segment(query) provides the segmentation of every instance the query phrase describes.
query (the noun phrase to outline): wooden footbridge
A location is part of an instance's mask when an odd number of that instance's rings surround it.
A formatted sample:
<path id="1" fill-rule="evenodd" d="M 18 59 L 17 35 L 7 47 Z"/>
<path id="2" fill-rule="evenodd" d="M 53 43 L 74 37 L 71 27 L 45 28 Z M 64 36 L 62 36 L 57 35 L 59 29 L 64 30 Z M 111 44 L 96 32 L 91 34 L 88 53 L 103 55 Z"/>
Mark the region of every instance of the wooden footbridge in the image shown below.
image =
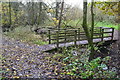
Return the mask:
<path id="1" fill-rule="evenodd" d="M 88 44 L 88 42 L 85 34 L 83 30 L 79 28 L 77 29 L 61 29 L 57 30 L 57 29 L 52 30 L 54 29 L 49 29 L 48 32 L 48 38 L 49 44 L 47 45 L 39 46 L 42 48 L 39 48 L 43 51 L 48 51 L 54 49 L 63 47 L 76 46 L 81 45 Z M 108 28 L 104 27 L 106 28 L 102 27 L 98 27 L 94 29 L 93 42 L 95 43 L 109 41 L 113 41 L 114 39 L 114 28 Z"/>

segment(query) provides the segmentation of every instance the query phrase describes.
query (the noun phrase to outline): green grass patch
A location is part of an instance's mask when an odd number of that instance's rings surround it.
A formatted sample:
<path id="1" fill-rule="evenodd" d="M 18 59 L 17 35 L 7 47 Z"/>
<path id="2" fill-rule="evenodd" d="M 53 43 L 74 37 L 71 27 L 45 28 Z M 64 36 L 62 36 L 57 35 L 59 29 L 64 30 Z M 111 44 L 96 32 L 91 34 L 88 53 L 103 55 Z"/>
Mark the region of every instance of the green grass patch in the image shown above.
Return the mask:
<path id="1" fill-rule="evenodd" d="M 118 24 L 114 24 L 109 22 L 95 22 L 98 23 L 94 26 L 99 27 L 105 27 L 116 28 L 114 29 L 118 30 Z"/>
<path id="2" fill-rule="evenodd" d="M 21 40 L 19 41 L 26 42 L 31 44 L 44 45 L 49 43 L 46 41 L 46 36 L 41 35 L 37 35 L 33 32 L 30 30 L 30 26 L 23 27 L 21 26 L 14 29 L 14 30 L 9 32 L 5 32 L 4 34 L 11 38 L 15 39 L 16 40 Z"/>
<path id="3" fill-rule="evenodd" d="M 70 25 L 74 27 L 75 26 L 76 27 L 77 25 L 77 27 L 80 26 L 81 26 L 82 22 L 82 20 L 72 20 L 68 22 L 68 25 Z"/>
<path id="4" fill-rule="evenodd" d="M 43 45 L 48 44 L 48 42 L 44 42 L 44 41 L 39 40 L 37 41 L 33 41 L 34 44 Z"/>

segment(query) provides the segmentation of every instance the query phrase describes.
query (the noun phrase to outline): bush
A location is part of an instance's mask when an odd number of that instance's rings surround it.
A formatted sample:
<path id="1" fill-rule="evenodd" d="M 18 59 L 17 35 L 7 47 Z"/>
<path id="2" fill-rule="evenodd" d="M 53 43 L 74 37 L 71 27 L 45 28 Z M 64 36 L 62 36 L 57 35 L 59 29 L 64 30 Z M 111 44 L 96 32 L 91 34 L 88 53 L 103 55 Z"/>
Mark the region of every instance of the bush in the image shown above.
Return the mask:
<path id="1" fill-rule="evenodd" d="M 30 30 L 30 26 L 22 27 L 24 26 L 20 26 L 14 29 L 14 30 L 9 32 L 5 32 L 4 34 L 11 38 L 15 39 L 16 40 L 20 40 L 20 41 L 34 44 L 41 45 L 48 44 L 46 41 L 46 37 L 44 36 L 43 38 L 43 35 L 37 35 L 33 32 Z"/>
<path id="2" fill-rule="evenodd" d="M 73 54 L 68 51 L 68 53 L 70 53 L 67 57 L 63 59 L 63 63 L 66 64 L 63 68 L 63 72 L 60 74 L 64 75 L 68 75 L 74 78 L 114 78 L 116 73 L 111 71 L 110 69 L 109 71 L 107 64 L 110 59 L 110 57 L 108 56 L 102 59 L 101 57 L 97 57 L 97 58 L 92 60 L 92 61 L 89 62 L 88 60 L 88 56 L 83 55 L 85 54 L 79 55 L 83 57 L 78 57 L 77 55 L 77 57 L 73 55 Z"/>

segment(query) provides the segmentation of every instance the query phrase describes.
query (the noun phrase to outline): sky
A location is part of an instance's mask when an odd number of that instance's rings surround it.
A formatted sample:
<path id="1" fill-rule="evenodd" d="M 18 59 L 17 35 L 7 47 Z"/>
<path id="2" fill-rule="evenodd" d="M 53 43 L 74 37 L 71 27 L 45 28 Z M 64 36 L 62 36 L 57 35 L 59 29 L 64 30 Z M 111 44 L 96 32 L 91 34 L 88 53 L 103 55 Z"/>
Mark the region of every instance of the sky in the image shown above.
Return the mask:
<path id="1" fill-rule="evenodd" d="M 81 8 L 83 7 L 83 0 L 64 0 L 65 2 L 66 3 L 73 6 L 77 6 Z M 57 1 L 55 0 L 44 0 L 45 2 L 49 2 L 49 3 Z M 58 0 L 58 1 L 59 1 L 60 0 Z"/>

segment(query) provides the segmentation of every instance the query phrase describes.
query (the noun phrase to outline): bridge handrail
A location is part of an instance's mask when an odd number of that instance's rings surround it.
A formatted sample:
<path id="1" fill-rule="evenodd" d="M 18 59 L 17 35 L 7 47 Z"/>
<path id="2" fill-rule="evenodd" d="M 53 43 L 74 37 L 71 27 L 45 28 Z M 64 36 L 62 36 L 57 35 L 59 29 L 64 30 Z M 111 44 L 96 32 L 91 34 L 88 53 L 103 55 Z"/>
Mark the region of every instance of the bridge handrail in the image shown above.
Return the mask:
<path id="1" fill-rule="evenodd" d="M 60 30 L 55 29 L 55 31 L 54 29 L 55 33 L 51 33 L 54 31 L 50 29 L 48 30 L 48 34 L 49 40 L 48 38 L 49 44 L 54 43 L 55 40 L 58 48 L 59 47 L 59 43 L 63 43 L 70 42 L 74 41 L 75 46 L 76 45 L 76 41 L 85 40 L 87 39 L 84 32 L 83 31 L 82 33 L 80 28 L 74 29 L 68 29 L 64 28 L 66 29 L 62 28 L 64 29 L 58 29 Z M 114 28 L 109 28 L 97 27 L 99 31 L 98 32 L 94 32 L 94 35 L 93 39 L 101 38 L 101 41 L 103 41 L 105 37 L 106 38 L 111 37 L 111 40 L 113 40 Z M 110 29 L 113 31 L 106 31 L 106 29 Z M 95 27 L 94 31 L 96 29 Z M 107 35 L 110 34 L 112 35 Z"/>

